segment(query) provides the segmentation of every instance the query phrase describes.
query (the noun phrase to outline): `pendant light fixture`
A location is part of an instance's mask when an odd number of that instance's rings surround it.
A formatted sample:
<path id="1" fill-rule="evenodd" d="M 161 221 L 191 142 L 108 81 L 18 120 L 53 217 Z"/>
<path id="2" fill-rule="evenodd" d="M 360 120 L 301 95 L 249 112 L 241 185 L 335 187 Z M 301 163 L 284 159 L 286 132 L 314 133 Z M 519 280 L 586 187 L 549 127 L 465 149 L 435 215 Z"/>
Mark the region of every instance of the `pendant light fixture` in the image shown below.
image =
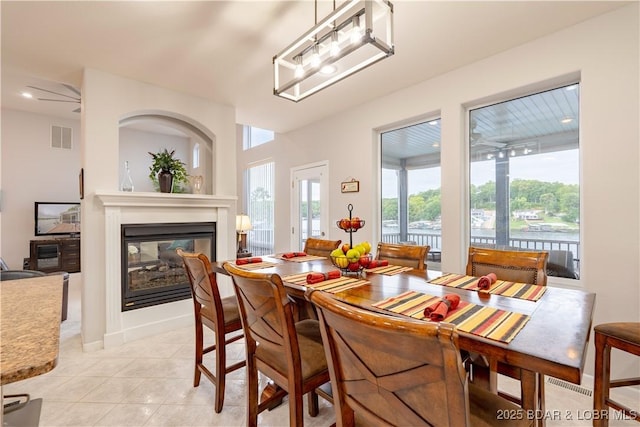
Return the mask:
<path id="1" fill-rule="evenodd" d="M 393 29 L 393 6 L 388 0 L 347 0 L 339 7 L 330 14 L 321 21 L 317 23 L 317 0 L 315 0 L 316 21 L 314 26 L 273 58 L 274 70 L 274 95 L 297 102 L 381 60 L 394 54 Z M 326 72 L 333 69 L 333 73 Z"/>

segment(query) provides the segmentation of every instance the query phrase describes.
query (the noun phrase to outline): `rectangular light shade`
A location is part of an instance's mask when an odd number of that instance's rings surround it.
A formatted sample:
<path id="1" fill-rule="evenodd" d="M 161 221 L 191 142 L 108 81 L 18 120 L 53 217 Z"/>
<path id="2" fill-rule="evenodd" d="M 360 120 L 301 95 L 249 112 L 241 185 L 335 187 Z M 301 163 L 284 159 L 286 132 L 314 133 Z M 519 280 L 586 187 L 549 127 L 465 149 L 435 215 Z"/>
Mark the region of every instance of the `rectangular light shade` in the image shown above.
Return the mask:
<path id="1" fill-rule="evenodd" d="M 381 60 L 394 54 L 393 29 L 393 6 L 388 0 L 348 0 L 285 49 L 273 58 L 274 68 L 274 94 L 297 102 Z M 335 70 L 330 73 L 325 69 L 330 66 Z"/>

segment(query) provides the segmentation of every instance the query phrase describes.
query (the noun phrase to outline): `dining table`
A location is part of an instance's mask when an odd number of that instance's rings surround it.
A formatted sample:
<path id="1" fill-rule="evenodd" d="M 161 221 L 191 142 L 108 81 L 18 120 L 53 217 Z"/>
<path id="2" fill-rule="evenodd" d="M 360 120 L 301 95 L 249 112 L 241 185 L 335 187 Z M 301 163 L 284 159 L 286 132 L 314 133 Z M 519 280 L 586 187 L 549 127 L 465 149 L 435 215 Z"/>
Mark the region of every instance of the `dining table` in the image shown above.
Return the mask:
<path id="1" fill-rule="evenodd" d="M 336 298 L 358 307 L 376 312 L 400 316 L 381 307 L 381 302 L 409 294 L 427 295 L 441 299 L 450 294 L 458 295 L 462 304 L 503 313 L 512 313 L 526 320 L 509 340 L 499 340 L 458 329 L 460 350 L 482 355 L 489 361 L 489 366 L 495 369 L 499 362 L 521 369 L 521 383 L 522 411 L 508 416 L 527 417 L 535 421 L 536 425 L 541 426 L 556 413 L 546 409 L 538 392 L 543 385 L 537 383 L 540 374 L 579 385 L 582 379 L 595 305 L 595 294 L 580 290 L 546 286 L 535 300 L 437 284 L 430 282 L 443 277 L 443 272 L 431 270 L 402 269 L 398 274 L 384 274 L 364 271 L 343 274 L 361 279 L 360 285 L 332 292 Z M 254 258 L 255 264 L 244 264 L 248 270 L 263 273 L 276 273 L 282 277 L 288 293 L 298 301 L 305 301 L 304 295 L 310 285 L 300 279 L 310 272 L 326 273 L 337 269 L 328 258 L 315 257 L 297 260 L 289 260 L 276 254 Z M 224 262 L 212 262 L 213 272 L 229 275 L 223 267 Z M 495 380 L 490 387 L 497 393 Z"/>

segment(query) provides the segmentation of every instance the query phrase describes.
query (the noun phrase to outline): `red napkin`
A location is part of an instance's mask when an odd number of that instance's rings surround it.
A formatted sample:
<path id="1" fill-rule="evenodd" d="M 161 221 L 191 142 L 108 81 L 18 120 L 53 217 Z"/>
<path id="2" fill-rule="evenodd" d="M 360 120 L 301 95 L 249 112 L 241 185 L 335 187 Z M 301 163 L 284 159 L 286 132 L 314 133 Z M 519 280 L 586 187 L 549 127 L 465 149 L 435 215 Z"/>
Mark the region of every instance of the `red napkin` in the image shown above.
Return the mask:
<path id="1" fill-rule="evenodd" d="M 491 285 L 497 281 L 497 277 L 495 273 L 490 273 L 486 275 L 479 278 L 478 285 L 477 285 L 479 289 L 484 290 L 488 290 L 491 286 Z"/>
<path id="2" fill-rule="evenodd" d="M 458 306 L 460 301 L 460 297 L 456 294 L 446 294 L 442 299 L 426 307 L 424 311 L 424 315 L 434 321 L 442 321 L 446 316 L 450 310 L 454 310 Z"/>
<path id="3" fill-rule="evenodd" d="M 282 254 L 282 257 L 285 258 L 290 258 L 304 256 L 308 255 L 304 252 L 288 252 L 290 253 L 286 253 Z"/>
<path id="4" fill-rule="evenodd" d="M 366 267 L 370 269 L 378 267 L 387 266 L 389 264 L 387 260 L 371 260 L 368 266 Z"/>
<path id="5" fill-rule="evenodd" d="M 307 279 L 306 280 L 308 284 L 313 284 L 321 282 L 325 280 L 340 278 L 341 274 L 339 270 L 332 270 L 326 273 L 318 272 L 313 272 L 307 275 Z"/>
<path id="6" fill-rule="evenodd" d="M 262 258 L 256 257 L 250 258 L 252 257 L 248 257 L 246 258 L 242 258 L 236 259 L 236 265 L 243 265 L 253 263 L 258 263 L 262 262 Z"/>

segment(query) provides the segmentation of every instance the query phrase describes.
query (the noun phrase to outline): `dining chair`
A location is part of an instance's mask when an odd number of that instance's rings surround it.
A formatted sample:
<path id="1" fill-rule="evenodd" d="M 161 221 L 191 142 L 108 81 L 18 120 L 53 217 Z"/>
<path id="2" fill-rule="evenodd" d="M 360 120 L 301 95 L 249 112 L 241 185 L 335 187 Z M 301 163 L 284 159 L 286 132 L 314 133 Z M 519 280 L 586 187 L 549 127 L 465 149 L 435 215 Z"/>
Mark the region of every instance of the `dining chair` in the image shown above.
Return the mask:
<path id="1" fill-rule="evenodd" d="M 473 426 L 527 426 L 532 424 L 531 420 L 499 416 L 499 414 L 518 413 L 518 407 L 505 399 L 468 383 L 467 374 L 463 366 L 458 345 L 458 335 L 455 325 L 443 322 L 426 322 L 406 317 L 397 317 L 357 308 L 339 300 L 325 292 L 309 289 L 305 295 L 317 308 L 326 357 L 328 362 L 336 415 L 337 427 L 360 425 L 395 426 L 403 425 L 452 427 Z"/>
<path id="2" fill-rule="evenodd" d="M 241 368 L 246 364 L 245 360 L 227 366 L 226 346 L 243 338 L 240 314 L 235 295 L 223 298 L 220 294 L 216 280 L 216 275 L 212 271 L 209 258 L 201 253 L 188 253 L 179 248 L 175 251 L 182 258 L 190 284 L 194 309 L 195 325 L 195 352 L 194 387 L 198 387 L 202 373 L 215 385 L 215 412 L 218 413 L 222 411 L 224 401 L 226 374 Z M 215 373 L 211 372 L 203 363 L 203 355 L 215 351 Z M 215 336 L 215 344 L 204 348 L 204 330 L 203 325 L 213 331 Z M 227 334 L 235 333 L 228 338 Z"/>
<path id="3" fill-rule="evenodd" d="M 431 246 L 426 246 L 402 244 L 396 244 L 379 242 L 377 247 L 375 260 L 388 260 L 390 264 L 409 267 L 419 270 L 427 270 L 426 259 Z"/>
<path id="4" fill-rule="evenodd" d="M 341 243 L 341 240 L 331 240 L 321 239 L 310 237 L 306 239 L 305 244 L 303 251 L 304 252 L 309 255 L 321 256 L 324 257 L 329 258 L 331 252 L 339 247 Z"/>
<path id="5" fill-rule="evenodd" d="M 494 272 L 498 280 L 502 280 L 546 286 L 547 282 L 547 276 L 546 272 L 549 253 L 545 251 L 528 251 L 496 249 L 470 246 L 468 252 L 468 258 L 466 268 L 466 275 L 480 277 Z M 468 359 L 473 383 L 489 382 L 491 388 L 497 388 L 497 373 L 519 380 L 522 373 L 521 369 L 501 362 L 497 363 L 492 372 L 489 361 L 476 354 L 471 354 Z M 538 401 L 544 411 L 544 376 L 538 372 L 535 379 L 538 384 Z M 499 390 L 501 396 L 521 405 L 521 397 L 515 396 Z"/>
<path id="6" fill-rule="evenodd" d="M 628 378 L 611 380 L 610 376 L 611 360 L 611 349 L 615 348 L 636 356 L 640 356 L 640 322 L 615 322 L 600 324 L 594 327 L 595 337 L 595 349 L 594 394 L 594 410 L 596 414 L 602 414 L 610 407 L 625 414 L 630 419 L 640 421 L 640 411 L 634 410 L 611 398 L 610 393 L 610 388 L 640 385 L 640 378 Z M 602 416 L 594 420 L 593 427 L 608 427 L 610 418 Z"/>
<path id="7" fill-rule="evenodd" d="M 330 381 L 318 321 L 313 319 L 306 319 L 296 322 L 294 316 L 294 302 L 289 298 L 279 275 L 245 271 L 226 261 L 222 266 L 232 278 L 239 305 L 246 343 L 247 377 L 248 388 L 247 395 L 247 425 L 252 427 L 257 425 L 258 414 L 273 405 L 272 401 L 281 400 L 286 393 L 289 397 L 289 426 L 303 426 L 303 396 L 307 393 L 309 415 L 314 417 L 319 413 L 317 388 Z M 273 381 L 279 388 L 275 393 L 268 395 L 263 392 L 261 402 L 258 401 L 259 372 Z"/>

